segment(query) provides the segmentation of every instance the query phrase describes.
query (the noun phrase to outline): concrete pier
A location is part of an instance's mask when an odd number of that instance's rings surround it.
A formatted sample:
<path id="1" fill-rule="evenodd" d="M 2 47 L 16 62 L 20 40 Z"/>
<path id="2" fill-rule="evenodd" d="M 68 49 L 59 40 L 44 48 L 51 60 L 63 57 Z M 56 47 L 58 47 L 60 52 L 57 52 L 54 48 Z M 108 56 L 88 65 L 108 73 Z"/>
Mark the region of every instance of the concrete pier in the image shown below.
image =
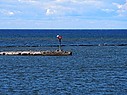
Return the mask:
<path id="1" fill-rule="evenodd" d="M 72 52 L 68 51 L 61 51 L 57 50 L 55 51 L 8 51 L 0 52 L 0 55 L 14 55 L 27 56 L 67 56 L 72 55 Z"/>

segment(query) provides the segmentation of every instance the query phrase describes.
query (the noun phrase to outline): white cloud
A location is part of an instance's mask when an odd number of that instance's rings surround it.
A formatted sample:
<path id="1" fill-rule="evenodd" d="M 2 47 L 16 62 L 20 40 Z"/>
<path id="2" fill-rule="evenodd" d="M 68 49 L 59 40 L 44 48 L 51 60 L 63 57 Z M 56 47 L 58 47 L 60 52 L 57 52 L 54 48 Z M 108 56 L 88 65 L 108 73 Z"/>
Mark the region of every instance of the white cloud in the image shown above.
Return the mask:
<path id="1" fill-rule="evenodd" d="M 114 9 L 102 9 L 102 11 L 109 13 L 115 11 Z"/>
<path id="2" fill-rule="evenodd" d="M 14 15 L 14 12 L 10 11 L 9 10 L 7 14 L 11 16 Z"/>
<path id="3" fill-rule="evenodd" d="M 0 13 L 5 16 L 12 16 L 16 14 L 12 11 L 7 10 L 3 9 L 1 11 L 0 9 Z"/>
<path id="4" fill-rule="evenodd" d="M 47 15 L 52 15 L 56 13 L 56 11 L 51 9 L 47 9 L 46 14 Z"/>
<path id="5" fill-rule="evenodd" d="M 44 26 L 45 23 L 48 22 L 47 25 L 48 27 L 48 24 L 53 27 L 57 27 L 58 24 L 58 26 L 61 24 L 65 27 L 70 27 L 75 23 L 74 27 L 81 27 L 79 26 L 85 27 L 87 24 L 91 26 L 91 25 L 95 23 L 92 21 L 96 20 L 96 25 L 100 25 L 98 24 L 97 24 L 99 20 L 103 20 L 104 19 L 105 21 L 109 19 L 107 18 L 113 19 L 117 19 L 113 16 L 117 16 L 116 9 L 120 16 L 121 15 L 127 16 L 127 0 L 126 1 L 126 3 L 120 0 L 79 0 L 1 0 L 0 3 L 0 19 L 4 19 L 2 18 L 9 20 L 15 20 L 15 23 L 18 20 L 24 21 L 23 25 L 24 24 L 28 21 L 30 20 L 37 21 L 36 23 L 40 22 L 39 23 L 41 27 Z M 34 24 L 30 22 L 30 23 L 26 25 L 30 26 L 34 27 Z M 118 17 L 118 19 L 121 20 L 121 17 Z M 89 20 L 90 22 L 90 23 L 85 21 Z M 127 19 L 126 18 L 122 18 L 122 20 L 124 21 L 123 19 Z M 63 22 L 66 24 L 62 24 Z M 111 3 L 114 2 L 113 4 Z M 53 23 L 56 22 L 55 24 Z M 59 22 L 61 23 L 57 23 L 58 22 Z M 22 24 L 21 27 L 23 26 Z M 52 25 L 51 23 L 52 21 Z M 60 27 L 62 27 L 61 25 Z M 70 22 L 72 23 L 69 23 Z M 52 26 L 53 25 L 55 26 Z"/>
<path id="6" fill-rule="evenodd" d="M 53 15 L 58 16 L 76 16 L 74 15 L 83 16 L 92 13 L 96 13 L 96 10 L 101 10 L 104 4 L 105 3 L 101 0 L 42 0 L 44 1 L 38 0 L 17 0 L 15 1 L 9 0 L 8 3 L 7 2 L 8 1 L 3 1 L 1 2 L 5 2 L 8 4 L 10 3 L 10 5 L 6 6 L 8 5 L 6 5 L 2 7 L 6 7 L 5 10 L 8 7 L 10 9 L 14 9 L 18 11 L 21 11 L 21 14 L 25 16 L 23 16 L 21 17 L 27 16 L 25 17 L 32 16 L 34 17 L 34 14 L 39 16 L 40 18 L 45 16 L 45 17 L 50 15 L 55 16 Z"/>
<path id="7" fill-rule="evenodd" d="M 37 1 L 38 0 L 17 0 L 20 2 L 32 2 L 33 3 Z"/>
<path id="8" fill-rule="evenodd" d="M 117 6 L 118 9 L 117 12 L 119 15 L 120 16 L 127 16 L 127 0 L 126 1 L 124 4 L 112 3 L 116 6 Z"/>
<path id="9" fill-rule="evenodd" d="M 75 15 L 73 16 L 77 15 L 79 16 L 79 15 L 83 16 L 83 15 L 88 13 L 88 14 L 92 12 L 94 12 L 94 10 L 97 10 L 102 8 L 104 4 L 103 5 L 103 1 L 99 0 L 54 0 L 56 1 L 52 1 L 43 3 L 44 9 L 46 10 L 46 14 L 45 12 L 46 16 L 48 14 L 49 16 L 51 12 L 52 16 L 54 13 L 54 15 L 63 16 L 70 16 Z M 50 13 L 49 11 L 50 9 Z"/>

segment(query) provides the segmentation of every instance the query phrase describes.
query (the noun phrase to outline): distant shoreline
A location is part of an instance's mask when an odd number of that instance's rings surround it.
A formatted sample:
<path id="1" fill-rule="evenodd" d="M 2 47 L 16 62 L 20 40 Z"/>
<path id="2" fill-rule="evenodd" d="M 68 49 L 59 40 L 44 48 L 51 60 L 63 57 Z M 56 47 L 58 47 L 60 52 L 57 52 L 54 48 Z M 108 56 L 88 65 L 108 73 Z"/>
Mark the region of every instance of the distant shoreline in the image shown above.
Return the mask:
<path id="1" fill-rule="evenodd" d="M 66 30 L 69 31 L 67 30 L 71 31 L 69 30 L 75 31 L 76 30 L 81 31 L 79 30 L 84 31 L 90 30 L 91 31 L 100 30 L 98 31 L 107 30 L 127 30 L 127 29 L 21 29 L 23 28 L 19 29 L 13 29 L 9 28 L 11 29 L 0 29 L 1 30 L 29 30 L 27 31 L 32 30 L 48 30 L 46 31 L 51 30 L 55 31 L 54 30 L 56 31 L 57 30 L 61 31 L 62 30 Z"/>

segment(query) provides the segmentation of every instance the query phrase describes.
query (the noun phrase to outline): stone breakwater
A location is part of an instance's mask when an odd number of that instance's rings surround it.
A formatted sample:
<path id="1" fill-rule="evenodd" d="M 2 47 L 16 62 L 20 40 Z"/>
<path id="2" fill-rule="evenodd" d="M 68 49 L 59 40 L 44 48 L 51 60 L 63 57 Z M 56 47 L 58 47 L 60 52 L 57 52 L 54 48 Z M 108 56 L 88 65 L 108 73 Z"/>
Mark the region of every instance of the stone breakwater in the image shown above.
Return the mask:
<path id="1" fill-rule="evenodd" d="M 22 55 L 26 56 L 24 55 L 29 56 L 40 56 L 38 55 L 43 56 L 65 56 L 72 55 L 72 52 L 68 51 L 59 51 L 55 50 L 57 51 L 8 51 L 0 52 L 0 55 L 19 55 L 22 56 L 20 55 L 24 56 Z"/>

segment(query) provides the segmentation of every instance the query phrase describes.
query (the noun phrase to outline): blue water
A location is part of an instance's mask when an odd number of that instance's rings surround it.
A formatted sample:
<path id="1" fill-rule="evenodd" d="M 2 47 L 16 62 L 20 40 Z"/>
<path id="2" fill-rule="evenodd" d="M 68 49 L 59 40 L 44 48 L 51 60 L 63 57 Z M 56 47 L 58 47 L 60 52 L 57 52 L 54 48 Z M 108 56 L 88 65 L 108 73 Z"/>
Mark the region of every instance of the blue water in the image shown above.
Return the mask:
<path id="1" fill-rule="evenodd" d="M 55 50 L 59 48 L 57 48 L 58 42 L 55 35 L 59 34 L 63 36 L 62 45 L 63 45 L 62 50 L 68 50 L 73 52 L 73 56 L 0 56 L 0 95 L 127 95 L 127 30 L 0 30 L 0 51 L 5 51 L 28 50 Z"/>

